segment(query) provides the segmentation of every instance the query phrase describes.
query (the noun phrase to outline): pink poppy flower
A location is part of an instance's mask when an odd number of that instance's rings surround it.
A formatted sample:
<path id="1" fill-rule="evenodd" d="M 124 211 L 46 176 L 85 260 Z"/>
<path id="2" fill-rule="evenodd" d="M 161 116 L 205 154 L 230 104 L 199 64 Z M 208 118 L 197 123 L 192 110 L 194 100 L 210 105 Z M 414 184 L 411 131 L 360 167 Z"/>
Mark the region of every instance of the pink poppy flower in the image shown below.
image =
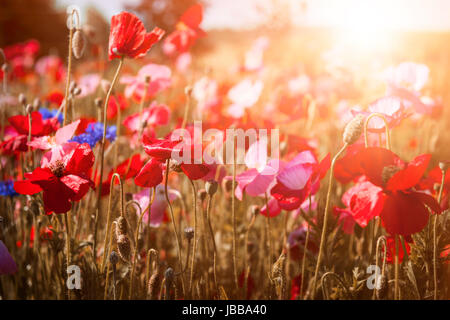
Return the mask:
<path id="1" fill-rule="evenodd" d="M 171 71 L 169 67 L 163 65 L 153 64 L 147 64 L 141 68 L 138 72 L 136 76 L 122 76 L 120 82 L 127 85 L 126 86 L 124 93 L 126 98 L 133 98 L 136 102 L 140 102 L 143 96 L 145 95 L 145 99 L 147 100 L 153 97 L 158 93 L 170 87 L 171 83 Z M 147 92 L 145 92 L 146 83 L 145 82 L 146 77 L 150 77 L 150 81 Z"/>
<path id="2" fill-rule="evenodd" d="M 141 127 L 140 124 L 141 120 L 145 127 L 150 126 L 158 126 L 167 125 L 170 119 L 171 114 L 171 110 L 164 104 L 159 104 L 155 101 L 147 108 L 143 109 L 142 115 L 138 112 L 131 115 L 126 118 L 123 123 L 126 128 L 131 132 L 139 132 Z"/>
<path id="3" fill-rule="evenodd" d="M 14 260 L 11 256 L 8 250 L 2 241 L 0 239 L 0 275 L 4 275 L 13 274 L 17 272 L 17 266 Z"/>
<path id="4" fill-rule="evenodd" d="M 154 200 L 150 208 L 150 227 L 159 227 L 164 219 L 165 212 L 167 208 L 167 202 L 165 197 L 164 188 L 163 184 L 156 187 Z M 149 205 L 150 199 L 150 194 L 154 191 L 149 191 L 152 189 L 146 188 L 138 193 L 133 195 L 133 200 L 138 202 L 143 211 Z M 170 202 L 182 196 L 176 190 L 168 188 L 168 195 Z M 144 212 L 143 221 L 143 225 L 148 225 L 149 210 Z"/>
<path id="5" fill-rule="evenodd" d="M 78 120 L 57 130 L 54 136 L 48 136 L 36 137 L 31 141 L 28 144 L 31 148 L 45 150 L 52 149 L 43 155 L 41 162 L 41 167 L 48 167 L 49 164 L 62 159 L 63 155 L 77 147 L 78 143 L 76 142 L 67 143 L 72 137 L 76 131 L 79 124 L 81 120 Z"/>
<path id="6" fill-rule="evenodd" d="M 219 103 L 218 90 L 218 85 L 217 81 L 208 77 L 204 76 L 195 82 L 193 88 L 192 95 L 197 102 L 197 106 L 199 113 L 214 107 Z"/>
<path id="7" fill-rule="evenodd" d="M 253 81 L 249 79 L 245 79 L 233 87 L 228 91 L 228 97 L 232 103 L 228 108 L 227 112 L 231 117 L 236 118 L 241 118 L 244 114 L 246 109 L 252 107 L 258 100 L 261 94 L 263 89 L 263 84 L 261 80 Z"/>
<path id="8" fill-rule="evenodd" d="M 78 88 L 80 88 L 81 92 L 79 96 L 78 95 L 79 98 L 88 96 L 94 93 L 99 85 L 101 79 L 99 75 L 95 73 L 91 73 L 93 74 L 87 74 L 78 79 L 77 84 Z"/>
<path id="9" fill-rule="evenodd" d="M 65 77 L 65 72 L 64 64 L 61 58 L 57 56 L 53 55 L 48 55 L 50 56 L 45 56 L 41 58 L 37 61 L 35 65 L 35 69 L 36 73 L 43 77 L 47 77 L 51 79 L 56 82 L 62 81 Z"/>
<path id="10" fill-rule="evenodd" d="M 424 86 L 428 80 L 429 73 L 429 69 L 426 65 L 410 62 L 403 62 L 397 66 L 391 67 L 384 71 L 384 77 L 386 82 L 390 85 L 397 87 L 401 87 L 415 91 L 420 91 Z"/>

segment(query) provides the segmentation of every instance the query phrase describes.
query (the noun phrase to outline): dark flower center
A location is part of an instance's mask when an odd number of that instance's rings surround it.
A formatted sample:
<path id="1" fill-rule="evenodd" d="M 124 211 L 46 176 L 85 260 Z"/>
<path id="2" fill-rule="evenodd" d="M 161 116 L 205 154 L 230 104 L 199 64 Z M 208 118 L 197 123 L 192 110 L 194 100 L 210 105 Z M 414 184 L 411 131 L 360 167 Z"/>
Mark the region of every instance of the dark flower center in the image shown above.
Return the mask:
<path id="1" fill-rule="evenodd" d="M 49 168 L 53 174 L 57 177 L 62 177 L 64 173 L 65 169 L 65 167 L 64 162 L 60 160 L 56 160 L 54 163 L 49 165 Z"/>
<path id="2" fill-rule="evenodd" d="M 391 165 L 383 168 L 382 175 L 382 180 L 385 185 L 392 177 L 394 175 L 399 171 L 401 170 L 401 168 L 397 166 L 393 165 Z"/>

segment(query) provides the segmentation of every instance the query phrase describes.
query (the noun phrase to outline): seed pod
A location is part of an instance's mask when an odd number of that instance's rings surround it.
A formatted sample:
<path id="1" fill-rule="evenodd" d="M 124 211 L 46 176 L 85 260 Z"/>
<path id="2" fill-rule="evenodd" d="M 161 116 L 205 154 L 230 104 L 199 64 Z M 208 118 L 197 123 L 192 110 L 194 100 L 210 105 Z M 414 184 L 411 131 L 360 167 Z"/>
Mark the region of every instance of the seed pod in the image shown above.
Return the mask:
<path id="1" fill-rule="evenodd" d="M 6 73 L 10 71 L 10 68 L 8 64 L 6 63 L 4 63 L 1 68 L 4 73 Z"/>
<path id="2" fill-rule="evenodd" d="M 160 289 L 162 277 L 160 264 L 157 264 L 156 269 L 150 278 L 148 282 L 147 289 L 147 294 L 151 301 L 152 300 L 157 300 Z"/>
<path id="3" fill-rule="evenodd" d="M 124 217 L 120 216 L 117 220 L 117 224 L 116 233 L 117 238 L 122 235 L 127 235 L 128 228 L 128 224 L 126 219 Z"/>
<path id="4" fill-rule="evenodd" d="M 80 59 L 83 55 L 86 45 L 86 41 L 85 36 L 82 30 L 81 29 L 77 29 L 74 34 L 72 40 L 72 48 L 73 54 L 76 59 Z"/>
<path id="5" fill-rule="evenodd" d="M 146 82 L 144 83 L 148 83 L 146 84 L 150 83 L 151 79 L 151 76 L 149 75 L 145 75 L 144 81 Z"/>
<path id="6" fill-rule="evenodd" d="M 125 235 L 120 235 L 117 239 L 117 246 L 119 255 L 125 262 L 129 262 L 130 261 L 131 251 L 131 243 L 129 238 Z"/>
<path id="7" fill-rule="evenodd" d="M 206 182 L 205 185 L 206 193 L 207 191 L 208 195 L 212 196 L 216 193 L 218 188 L 218 184 L 217 181 L 214 180 L 210 180 Z"/>
<path id="8" fill-rule="evenodd" d="M 346 126 L 344 130 L 343 136 L 343 140 L 346 144 L 350 145 L 356 142 L 359 138 L 360 137 L 364 127 L 364 121 L 365 119 L 363 115 L 359 114 L 351 120 Z"/>

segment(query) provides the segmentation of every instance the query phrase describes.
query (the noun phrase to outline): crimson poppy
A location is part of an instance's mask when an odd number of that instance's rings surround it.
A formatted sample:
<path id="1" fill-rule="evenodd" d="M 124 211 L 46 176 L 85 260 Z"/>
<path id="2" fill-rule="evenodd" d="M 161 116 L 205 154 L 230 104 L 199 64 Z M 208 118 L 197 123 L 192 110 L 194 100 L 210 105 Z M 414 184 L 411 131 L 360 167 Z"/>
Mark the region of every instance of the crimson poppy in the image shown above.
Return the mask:
<path id="1" fill-rule="evenodd" d="M 91 168 L 94 162 L 94 155 L 89 145 L 85 143 L 79 145 L 71 152 L 67 154 L 60 160 L 58 160 L 44 168 L 38 167 L 33 172 L 24 174 L 27 180 L 15 181 L 14 188 L 20 194 L 31 195 L 43 191 L 44 208 L 47 215 L 52 212 L 59 213 L 65 213 L 71 209 L 71 201 L 80 201 L 88 191 L 90 187 L 93 187 L 93 183 L 88 177 L 88 172 Z"/>
<path id="2" fill-rule="evenodd" d="M 362 204 L 358 206 L 361 211 L 361 215 L 366 215 L 366 219 L 379 213 L 374 211 L 379 210 L 379 205 L 374 205 L 374 201 L 380 201 L 380 197 L 384 197 L 382 208 L 379 214 L 383 224 L 387 232 L 393 235 L 402 235 L 407 236 L 420 231 L 425 227 L 428 222 L 429 216 L 429 209 L 435 213 L 440 213 L 441 210 L 435 198 L 425 193 L 416 191 L 414 188 L 420 181 L 428 165 L 431 155 L 425 154 L 417 157 L 409 163 L 405 163 L 396 155 L 387 149 L 374 147 L 364 149 L 357 155 L 358 160 L 363 172 L 369 181 L 374 185 L 382 188 L 382 194 L 379 194 L 379 188 L 372 188 L 367 193 L 356 192 L 350 202 Z M 372 194 L 376 192 L 378 196 Z"/>
<path id="3" fill-rule="evenodd" d="M 157 27 L 154 28 L 151 32 L 147 32 L 143 23 L 140 19 L 133 14 L 128 12 L 121 12 L 121 13 L 112 17 L 109 41 L 109 60 L 126 56 L 132 58 L 139 58 L 144 57 L 154 44 L 160 40 L 164 36 L 165 31 Z"/>

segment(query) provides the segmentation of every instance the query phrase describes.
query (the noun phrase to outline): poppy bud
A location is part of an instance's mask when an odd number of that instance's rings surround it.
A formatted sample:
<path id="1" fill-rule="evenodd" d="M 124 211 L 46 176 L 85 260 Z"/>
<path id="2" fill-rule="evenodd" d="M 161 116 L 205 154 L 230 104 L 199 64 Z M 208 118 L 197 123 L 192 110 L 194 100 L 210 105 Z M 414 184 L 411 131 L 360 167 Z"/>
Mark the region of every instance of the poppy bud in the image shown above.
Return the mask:
<path id="1" fill-rule="evenodd" d="M 25 105 L 26 105 L 27 100 L 25 95 L 22 93 L 20 93 L 18 97 L 18 100 L 20 104 Z"/>
<path id="2" fill-rule="evenodd" d="M 150 279 L 149 279 L 147 292 L 150 299 L 151 300 L 155 300 L 157 299 L 160 288 L 161 282 L 161 274 L 160 267 L 158 264 L 155 271 L 152 275 Z"/>
<path id="3" fill-rule="evenodd" d="M 107 79 L 102 79 L 100 83 L 101 87 L 105 94 L 106 93 L 110 90 L 111 85 L 110 81 L 106 80 Z"/>
<path id="4" fill-rule="evenodd" d="M 2 71 L 5 73 L 7 73 L 10 69 L 8 64 L 6 63 L 5 62 L 2 66 Z"/>
<path id="5" fill-rule="evenodd" d="M 97 106 L 95 107 L 102 108 L 103 104 L 103 100 L 101 98 L 97 98 L 94 100 L 94 104 Z"/>
<path id="6" fill-rule="evenodd" d="M 207 196 L 207 191 L 205 189 L 201 189 L 199 190 L 198 191 L 198 196 L 201 202 L 205 201 L 205 200 Z"/>
<path id="7" fill-rule="evenodd" d="M 145 75 L 144 81 L 146 82 L 144 83 L 148 83 L 146 84 L 150 83 L 151 79 L 151 76 L 149 75 Z"/>
<path id="8" fill-rule="evenodd" d="M 439 167 L 442 171 L 446 171 L 449 168 L 450 162 L 446 161 L 442 162 L 439 162 Z"/>
<path id="9" fill-rule="evenodd" d="M 83 55 L 86 46 L 86 42 L 84 34 L 82 30 L 78 29 L 77 29 L 74 34 L 72 40 L 72 48 L 73 54 L 75 58 L 80 59 Z"/>
<path id="10" fill-rule="evenodd" d="M 166 285 L 170 285 L 173 281 L 174 279 L 174 270 L 170 267 L 166 269 L 164 276 L 166 281 Z"/>
<path id="11" fill-rule="evenodd" d="M 32 113 L 34 109 L 32 105 L 30 104 L 29 103 L 26 107 L 26 112 L 27 114 L 31 114 Z"/>
<path id="12" fill-rule="evenodd" d="M 82 90 L 81 88 L 77 87 L 72 91 L 74 92 L 72 92 L 74 96 L 77 96 L 81 94 Z"/>
<path id="13" fill-rule="evenodd" d="M 71 92 L 72 94 L 73 90 L 77 87 L 77 85 L 75 81 L 71 81 L 70 85 L 69 86 L 69 92 Z"/>
<path id="14" fill-rule="evenodd" d="M 188 227 L 184 229 L 184 233 L 187 240 L 190 241 L 194 236 L 194 229 L 192 227 Z"/>
<path id="15" fill-rule="evenodd" d="M 217 181 L 213 180 L 210 180 L 206 182 L 205 185 L 206 192 L 207 192 L 209 196 L 213 196 L 217 191 L 218 187 L 218 185 Z"/>
<path id="16" fill-rule="evenodd" d="M 360 136 L 363 131 L 364 125 L 364 121 L 365 119 L 363 115 L 359 114 L 351 120 L 346 126 L 344 130 L 343 136 L 343 140 L 346 144 L 350 145 L 354 143 L 358 140 Z"/>
<path id="17" fill-rule="evenodd" d="M 119 259 L 119 257 L 117 253 L 113 250 L 113 252 L 112 250 L 109 257 L 109 261 L 112 265 L 116 265 L 118 263 Z"/>
<path id="18" fill-rule="evenodd" d="M 185 89 L 185 93 L 187 96 L 191 96 L 192 92 L 192 90 L 193 90 L 191 86 L 186 86 Z"/>
<path id="19" fill-rule="evenodd" d="M 173 160 L 170 163 L 170 170 L 174 172 L 180 173 L 182 172 L 180 164 L 177 161 Z"/>
<path id="20" fill-rule="evenodd" d="M 37 98 L 36 97 L 33 101 L 33 107 L 35 110 L 39 109 L 40 105 L 40 100 Z"/>
<path id="21" fill-rule="evenodd" d="M 225 180 L 224 178 L 222 185 L 222 186 L 227 193 L 228 193 L 232 191 L 232 187 L 233 181 L 231 180 Z"/>
<path id="22" fill-rule="evenodd" d="M 252 205 L 251 207 L 251 211 L 252 215 L 258 215 L 260 212 L 260 207 L 257 205 Z"/>
<path id="23" fill-rule="evenodd" d="M 131 244 L 129 239 L 128 236 L 122 234 L 122 235 L 119 236 L 117 240 L 117 244 L 118 252 L 121 258 L 126 262 L 127 262 L 130 260 L 131 250 Z"/>

